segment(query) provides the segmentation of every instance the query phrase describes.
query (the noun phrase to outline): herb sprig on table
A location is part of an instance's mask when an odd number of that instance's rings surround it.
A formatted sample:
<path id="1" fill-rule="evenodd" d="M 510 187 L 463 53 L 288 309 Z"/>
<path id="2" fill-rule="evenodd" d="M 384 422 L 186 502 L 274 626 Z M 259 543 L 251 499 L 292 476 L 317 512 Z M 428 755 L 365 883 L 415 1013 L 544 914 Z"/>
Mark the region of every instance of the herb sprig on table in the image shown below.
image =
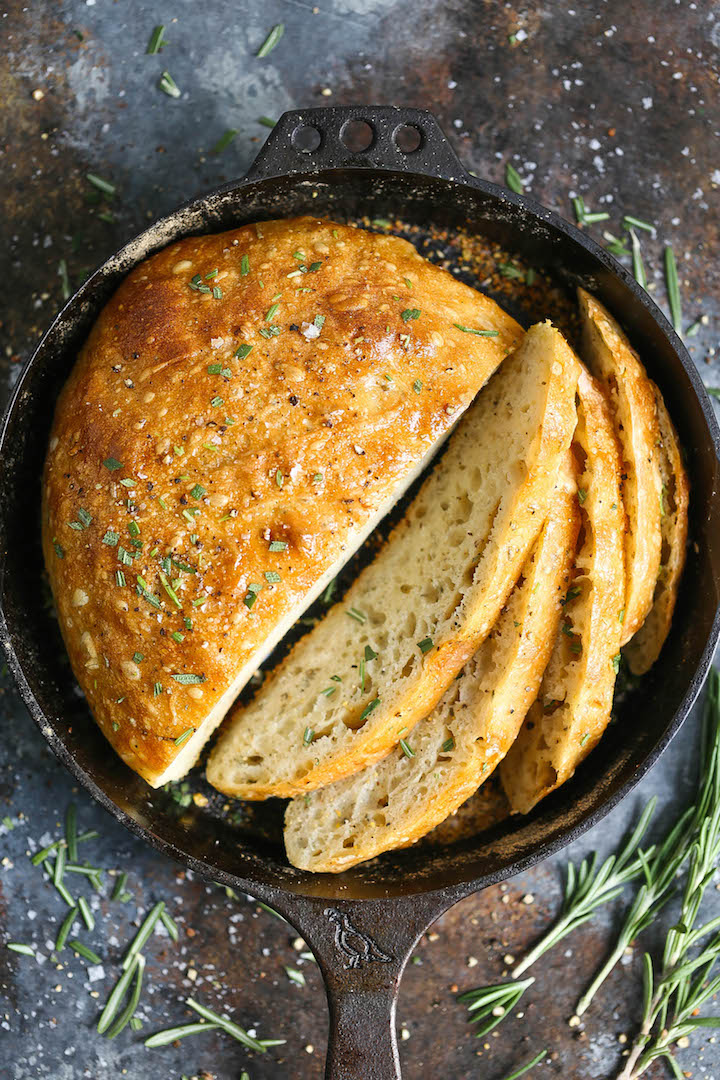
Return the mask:
<path id="1" fill-rule="evenodd" d="M 94 915 L 85 895 L 75 896 L 75 886 L 88 882 L 99 894 L 104 892 L 104 868 L 79 861 L 79 845 L 100 837 L 96 830 L 78 832 L 76 807 L 71 804 L 65 816 L 65 836 L 48 844 L 29 858 L 32 865 L 41 869 L 68 909 L 55 938 L 53 954 L 59 954 L 66 946 L 91 965 L 102 965 L 103 957 L 78 937 L 70 937 L 76 923 L 83 923 L 88 933 L 98 929 Z M 97 1024 L 97 1033 L 114 1040 L 127 1026 L 137 1032 L 144 1024 L 136 1012 L 141 1000 L 146 963 L 145 948 L 161 923 L 174 943 L 179 942 L 179 931 L 164 902 L 158 901 L 140 924 L 124 955 L 119 976 L 106 1001 Z M 270 1047 L 283 1044 L 285 1040 L 257 1039 L 227 1017 L 220 1015 L 189 997 L 184 1003 L 202 1018 L 197 1022 L 158 1032 L 144 1041 L 147 1048 L 159 1047 L 189 1035 L 211 1030 L 222 1030 L 253 1051 L 264 1053 Z M 111 872 L 116 879 L 109 898 L 110 902 L 126 903 L 134 898 L 127 888 L 128 872 Z M 37 959 L 36 949 L 27 943 L 8 941 L 5 946 L 12 953 Z M 10 829 L 13 822 L 8 818 L 3 822 Z"/>
<path id="2" fill-rule="evenodd" d="M 700 917 L 701 904 L 720 860 L 720 675 L 714 670 L 710 676 L 702 736 L 701 765 L 696 797 L 659 844 L 643 851 L 639 846 L 654 811 L 654 799 L 648 805 L 623 848 L 597 867 L 597 855 L 583 861 L 578 869 L 569 863 L 564 901 L 558 920 L 511 973 L 515 980 L 550 949 L 587 920 L 599 906 L 619 896 L 627 884 L 642 881 L 625 916 L 615 946 L 576 1007 L 580 1017 L 633 940 L 657 919 L 670 898 L 678 892 L 678 876 L 684 873 L 679 917 L 667 932 L 663 952 L 656 968 L 649 952 L 643 956 L 644 984 L 642 1018 L 618 1080 L 637 1080 L 656 1059 L 664 1059 L 675 1077 L 683 1077 L 673 1054 L 673 1047 L 699 1029 L 720 1026 L 720 1016 L 699 1016 L 700 1010 L 720 989 L 720 974 L 713 974 L 720 960 L 720 916 L 702 924 Z M 486 1019 L 478 1034 L 483 1035 L 505 1019 L 534 980 L 512 981 L 466 991 L 457 999 L 468 1005 L 471 1021 Z"/>

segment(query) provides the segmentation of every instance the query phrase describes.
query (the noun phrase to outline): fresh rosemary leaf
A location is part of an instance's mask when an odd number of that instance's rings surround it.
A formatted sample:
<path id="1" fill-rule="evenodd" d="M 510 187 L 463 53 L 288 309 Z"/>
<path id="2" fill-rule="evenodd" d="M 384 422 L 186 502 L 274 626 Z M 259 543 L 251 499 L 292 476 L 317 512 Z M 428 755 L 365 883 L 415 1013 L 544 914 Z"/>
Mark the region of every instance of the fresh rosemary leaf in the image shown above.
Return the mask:
<path id="1" fill-rule="evenodd" d="M 122 872 L 117 875 L 111 897 L 111 901 L 120 900 L 126 889 L 126 884 L 128 876 L 128 872 Z"/>
<path id="2" fill-rule="evenodd" d="M 520 194 L 524 194 L 524 185 L 517 171 L 512 164 L 508 162 L 506 165 L 505 177 L 507 186 L 514 192 Z"/>
<path id="3" fill-rule="evenodd" d="M 84 896 L 80 896 L 78 899 L 78 907 L 83 920 L 88 930 L 92 931 L 95 926 L 95 919 Z"/>
<path id="4" fill-rule="evenodd" d="M 57 935 L 54 948 L 57 953 L 63 949 L 74 922 L 78 914 L 78 907 L 73 907 L 67 914 L 61 925 Z"/>
<path id="5" fill-rule="evenodd" d="M 216 1023 L 210 1023 L 198 1022 L 179 1026 L 161 1031 L 145 1040 L 144 1045 L 149 1048 L 156 1048 L 165 1046 L 175 1041 L 189 1036 L 219 1029 L 220 1025 Z"/>
<path id="6" fill-rule="evenodd" d="M 217 1025 L 248 1048 L 263 1053 L 267 1050 L 264 1044 L 250 1035 L 240 1026 L 216 1013 L 188 997 L 186 1004 L 205 1019 Z"/>
<path id="7" fill-rule="evenodd" d="M 607 243 L 607 250 L 612 254 L 616 256 L 621 256 L 630 257 L 631 252 L 624 243 L 608 231 L 604 231 L 603 236 Z"/>
<path id="8" fill-rule="evenodd" d="M 216 154 L 222 153 L 231 143 L 238 133 L 238 129 L 227 129 L 213 147 L 212 152 Z"/>
<path id="9" fill-rule="evenodd" d="M 107 1039 L 114 1039 L 129 1023 L 139 1003 L 142 987 L 142 983 L 145 966 L 145 958 L 140 952 L 136 959 L 136 963 L 133 968 L 135 980 L 132 992 L 125 1007 L 113 1025 L 106 1033 Z"/>
<path id="10" fill-rule="evenodd" d="M 630 215 L 625 215 L 623 219 L 623 226 L 629 230 L 633 227 L 655 234 L 656 230 L 653 225 L 635 217 Z"/>
<path id="11" fill-rule="evenodd" d="M 6 946 L 8 950 L 24 955 L 35 956 L 35 952 L 33 948 L 23 943 L 12 942 L 8 942 Z"/>
<path id="12" fill-rule="evenodd" d="M 607 212 L 590 212 L 584 214 L 584 223 L 589 224 L 598 223 L 609 219 L 611 215 Z"/>
<path id="13" fill-rule="evenodd" d="M 280 23 L 273 26 L 263 43 L 256 54 L 256 58 L 264 58 L 277 46 L 284 33 L 284 24 Z"/>
<path id="14" fill-rule="evenodd" d="M 415 753 L 405 739 L 400 739 L 399 744 L 405 756 L 410 759 L 415 757 Z"/>
<path id="15" fill-rule="evenodd" d="M 157 55 L 166 44 L 167 46 L 167 41 L 164 36 L 165 25 L 158 25 L 152 30 L 146 51 L 146 55 Z"/>
<path id="16" fill-rule="evenodd" d="M 129 987 L 139 961 L 136 954 L 132 962 L 120 977 L 112 991 L 108 999 L 98 1022 L 97 1029 L 98 1033 L 102 1034 L 109 1028 L 116 1016 L 119 1006 Z"/>
<path id="17" fill-rule="evenodd" d="M 610 215 L 606 212 L 592 212 L 587 210 L 582 195 L 572 198 L 572 202 L 576 218 L 577 224 L 592 224 L 601 222 L 609 219 Z"/>
<path id="18" fill-rule="evenodd" d="M 69 947 L 76 953 L 81 956 L 89 962 L 93 964 L 98 964 L 102 962 L 100 956 L 84 944 L 76 939 L 73 939 L 68 942 Z"/>
<path id="19" fill-rule="evenodd" d="M 175 98 L 179 98 L 181 95 L 181 91 L 168 71 L 163 71 L 158 84 L 159 89 L 169 96 Z"/>
<path id="20" fill-rule="evenodd" d="M 58 848 L 55 861 L 53 875 L 53 883 L 57 889 L 62 883 L 66 860 L 66 848 L 64 845 Z"/>
<path id="21" fill-rule="evenodd" d="M 631 242 L 632 246 L 632 255 L 633 273 L 637 282 L 642 288 L 647 289 L 647 279 L 645 271 L 639 242 L 636 234 L 634 230 L 630 229 Z"/>
<path id="22" fill-rule="evenodd" d="M 455 328 L 463 332 L 485 337 L 495 337 L 499 336 L 499 331 L 495 330 L 480 330 L 466 327 L 460 324 L 453 324 Z"/>
<path id="23" fill-rule="evenodd" d="M 542 1061 L 548 1054 L 548 1049 L 543 1049 L 529 1061 L 519 1067 L 502 1080 L 517 1080 L 528 1072 Z"/>
<path id="24" fill-rule="evenodd" d="M 160 919 L 166 928 L 172 940 L 177 943 L 179 939 L 179 931 L 175 922 L 166 910 L 161 911 Z"/>
<path id="25" fill-rule="evenodd" d="M 534 983 L 534 976 L 522 981 L 512 981 L 466 991 L 458 996 L 457 1001 L 466 1005 L 470 1014 L 469 1020 L 474 1023 L 484 1021 L 475 1033 L 476 1037 L 483 1037 L 499 1025 L 508 1013 L 516 1006 L 528 987 Z"/>
<path id="26" fill-rule="evenodd" d="M 664 263 L 666 283 L 669 304 L 673 326 L 677 334 L 682 335 L 682 308 L 680 290 L 675 256 L 671 246 L 666 245 L 664 252 Z"/>
<path id="27" fill-rule="evenodd" d="M 58 275 L 61 280 L 61 294 L 63 300 L 69 300 L 71 293 L 71 288 L 66 259 L 61 259 L 58 264 Z"/>
<path id="28" fill-rule="evenodd" d="M 135 958 L 147 941 L 152 933 L 159 918 L 165 906 L 163 901 L 159 901 L 154 906 L 142 924 L 130 946 L 123 962 L 123 971 L 127 972 L 135 963 Z"/>
<path id="29" fill-rule="evenodd" d="M 93 173 L 87 173 L 86 178 L 91 185 L 92 185 L 104 195 L 111 198 L 116 194 L 116 186 Z"/>

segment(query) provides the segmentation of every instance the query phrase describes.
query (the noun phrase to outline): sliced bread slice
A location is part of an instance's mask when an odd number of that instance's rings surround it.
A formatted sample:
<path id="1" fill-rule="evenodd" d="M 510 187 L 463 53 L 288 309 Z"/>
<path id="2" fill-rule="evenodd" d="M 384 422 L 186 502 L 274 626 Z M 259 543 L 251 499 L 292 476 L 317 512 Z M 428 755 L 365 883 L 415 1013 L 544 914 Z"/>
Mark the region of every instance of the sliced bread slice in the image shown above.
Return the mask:
<path id="1" fill-rule="evenodd" d="M 294 796 L 351 775 L 387 754 L 417 721 L 428 714 L 492 628 L 544 523 L 560 463 L 570 443 L 576 420 L 575 393 L 580 364 L 560 333 L 547 322 L 531 328 L 517 352 L 506 361 L 456 430 L 447 452 L 374 562 L 361 574 L 346 596 L 294 649 L 249 705 L 233 713 L 211 756 L 207 773 L 210 783 L 223 792 L 246 799 Z"/>
<path id="2" fill-rule="evenodd" d="M 289 861 L 297 867 L 315 872 L 339 872 L 387 851 L 416 842 L 458 809 L 489 776 L 510 747 L 537 692 L 553 646 L 574 555 L 579 523 L 573 462 L 569 451 L 567 464 L 561 469 L 547 522 L 495 627 L 435 708 L 391 754 L 361 772 L 290 803 L 285 815 L 285 843 Z"/>
<path id="3" fill-rule="evenodd" d="M 538 698 L 529 711 L 520 734 L 500 766 L 501 779 L 513 811 L 527 813 L 536 803 L 571 777 L 577 767 L 598 742 L 609 721 L 619 657 L 625 592 L 624 551 L 625 517 L 621 496 L 621 457 L 610 413 L 602 391 L 585 371 L 578 382 L 579 403 L 576 448 L 583 471 L 577 487 L 582 519 L 582 534 L 571 587 L 564 608 L 563 620 Z"/>
<path id="4" fill-rule="evenodd" d="M 661 512 L 660 439 L 654 390 L 643 365 L 620 326 L 600 302 L 584 290 L 579 288 L 578 295 L 582 320 L 582 358 L 607 394 L 622 454 L 623 496 L 628 522 L 625 544 L 627 582 L 622 644 L 626 643 L 641 626 L 650 610 L 660 567 L 662 539 L 661 532 Z"/>
<path id="5" fill-rule="evenodd" d="M 637 676 L 647 672 L 657 659 L 669 631 L 685 562 L 688 530 L 689 481 L 684 467 L 678 438 L 659 389 L 653 383 L 660 432 L 659 461 L 662 484 L 661 510 L 662 555 L 660 572 L 655 590 L 652 607 L 644 623 L 627 645 L 624 653 L 631 671 Z"/>

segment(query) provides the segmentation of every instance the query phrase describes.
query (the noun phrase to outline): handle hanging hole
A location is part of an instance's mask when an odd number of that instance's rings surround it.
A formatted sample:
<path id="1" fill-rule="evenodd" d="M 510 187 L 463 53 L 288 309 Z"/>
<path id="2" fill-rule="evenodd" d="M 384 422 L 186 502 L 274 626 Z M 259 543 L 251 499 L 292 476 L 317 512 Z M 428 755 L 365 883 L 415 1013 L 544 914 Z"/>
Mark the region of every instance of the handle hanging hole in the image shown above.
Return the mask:
<path id="1" fill-rule="evenodd" d="M 415 125 L 404 124 L 397 127 L 393 133 L 393 140 L 398 150 L 404 154 L 411 154 L 420 149 L 424 141 L 423 133 Z"/>
<path id="2" fill-rule="evenodd" d="M 317 150 L 320 146 L 322 139 L 320 131 L 312 125 L 300 125 L 294 129 L 291 139 L 292 146 L 297 152 L 307 154 L 312 153 Z"/>
<path id="3" fill-rule="evenodd" d="M 352 153 L 362 153 L 370 149 L 375 140 L 375 130 L 369 122 L 361 119 L 354 119 L 346 122 L 340 132 L 340 139 L 345 148 Z"/>

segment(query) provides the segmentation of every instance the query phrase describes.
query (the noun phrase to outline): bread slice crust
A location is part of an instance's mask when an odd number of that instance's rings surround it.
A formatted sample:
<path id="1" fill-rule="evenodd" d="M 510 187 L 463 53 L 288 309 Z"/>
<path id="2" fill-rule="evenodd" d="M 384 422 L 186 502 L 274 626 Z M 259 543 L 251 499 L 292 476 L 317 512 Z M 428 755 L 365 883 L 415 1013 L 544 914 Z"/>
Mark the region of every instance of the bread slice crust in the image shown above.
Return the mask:
<path id="1" fill-rule="evenodd" d="M 626 643 L 641 626 L 650 610 L 660 567 L 662 542 L 661 513 L 660 437 L 654 389 L 642 363 L 619 324 L 599 301 L 583 289 L 578 289 L 578 296 L 582 321 L 582 357 L 592 374 L 598 379 L 607 395 L 620 444 L 623 466 L 623 496 L 628 522 L 625 544 L 625 557 L 627 581 L 622 644 Z"/>
<path id="2" fill-rule="evenodd" d="M 624 655 L 633 674 L 644 675 L 657 660 L 669 632 L 678 595 L 686 557 L 688 530 L 689 480 L 683 463 L 679 440 L 658 387 L 653 384 L 660 432 L 659 460 L 662 485 L 662 514 L 661 518 L 662 554 L 660 571 L 653 599 L 653 605 L 644 623 L 625 647 Z"/>
<path id="3" fill-rule="evenodd" d="M 456 430 L 445 455 L 374 562 L 361 574 L 344 599 L 303 639 L 265 683 L 251 703 L 232 714 L 210 757 L 207 774 L 209 782 L 224 793 L 247 799 L 295 796 L 351 775 L 386 755 L 434 706 L 492 628 L 544 523 L 559 464 L 569 446 L 576 420 L 575 391 L 580 363 L 560 334 L 548 323 L 531 328 L 519 349 L 504 364 Z"/>
<path id="4" fill-rule="evenodd" d="M 598 384 L 584 371 L 578 381 L 578 421 L 575 443 L 582 472 L 577 486 L 582 520 L 581 543 L 562 622 L 537 701 L 531 706 L 519 735 L 500 767 L 501 779 L 513 812 L 528 813 L 539 801 L 570 778 L 579 764 L 596 745 L 610 720 L 624 619 L 625 577 L 623 556 L 626 521 L 621 495 L 621 456 L 608 405 Z"/>
<path id="5" fill-rule="evenodd" d="M 415 843 L 457 810 L 492 773 L 515 739 L 528 709 L 536 697 L 551 652 L 567 588 L 579 526 L 573 461 L 569 460 L 559 474 L 547 521 L 495 627 L 429 716 L 419 722 L 403 745 L 366 770 L 290 803 L 285 814 L 285 843 L 289 861 L 298 868 L 318 872 L 338 873 L 387 851 Z"/>
<path id="6" fill-rule="evenodd" d="M 244 684 L 274 645 L 411 482 L 523 331 L 495 303 L 428 262 L 406 241 L 310 217 L 260 223 L 220 234 L 185 238 L 134 268 L 101 313 L 59 398 L 45 466 L 42 519 L 44 553 L 60 623 L 75 675 L 103 732 L 121 757 L 155 787 L 183 775 Z M 495 337 L 465 332 L 457 327 L 487 331 Z"/>

